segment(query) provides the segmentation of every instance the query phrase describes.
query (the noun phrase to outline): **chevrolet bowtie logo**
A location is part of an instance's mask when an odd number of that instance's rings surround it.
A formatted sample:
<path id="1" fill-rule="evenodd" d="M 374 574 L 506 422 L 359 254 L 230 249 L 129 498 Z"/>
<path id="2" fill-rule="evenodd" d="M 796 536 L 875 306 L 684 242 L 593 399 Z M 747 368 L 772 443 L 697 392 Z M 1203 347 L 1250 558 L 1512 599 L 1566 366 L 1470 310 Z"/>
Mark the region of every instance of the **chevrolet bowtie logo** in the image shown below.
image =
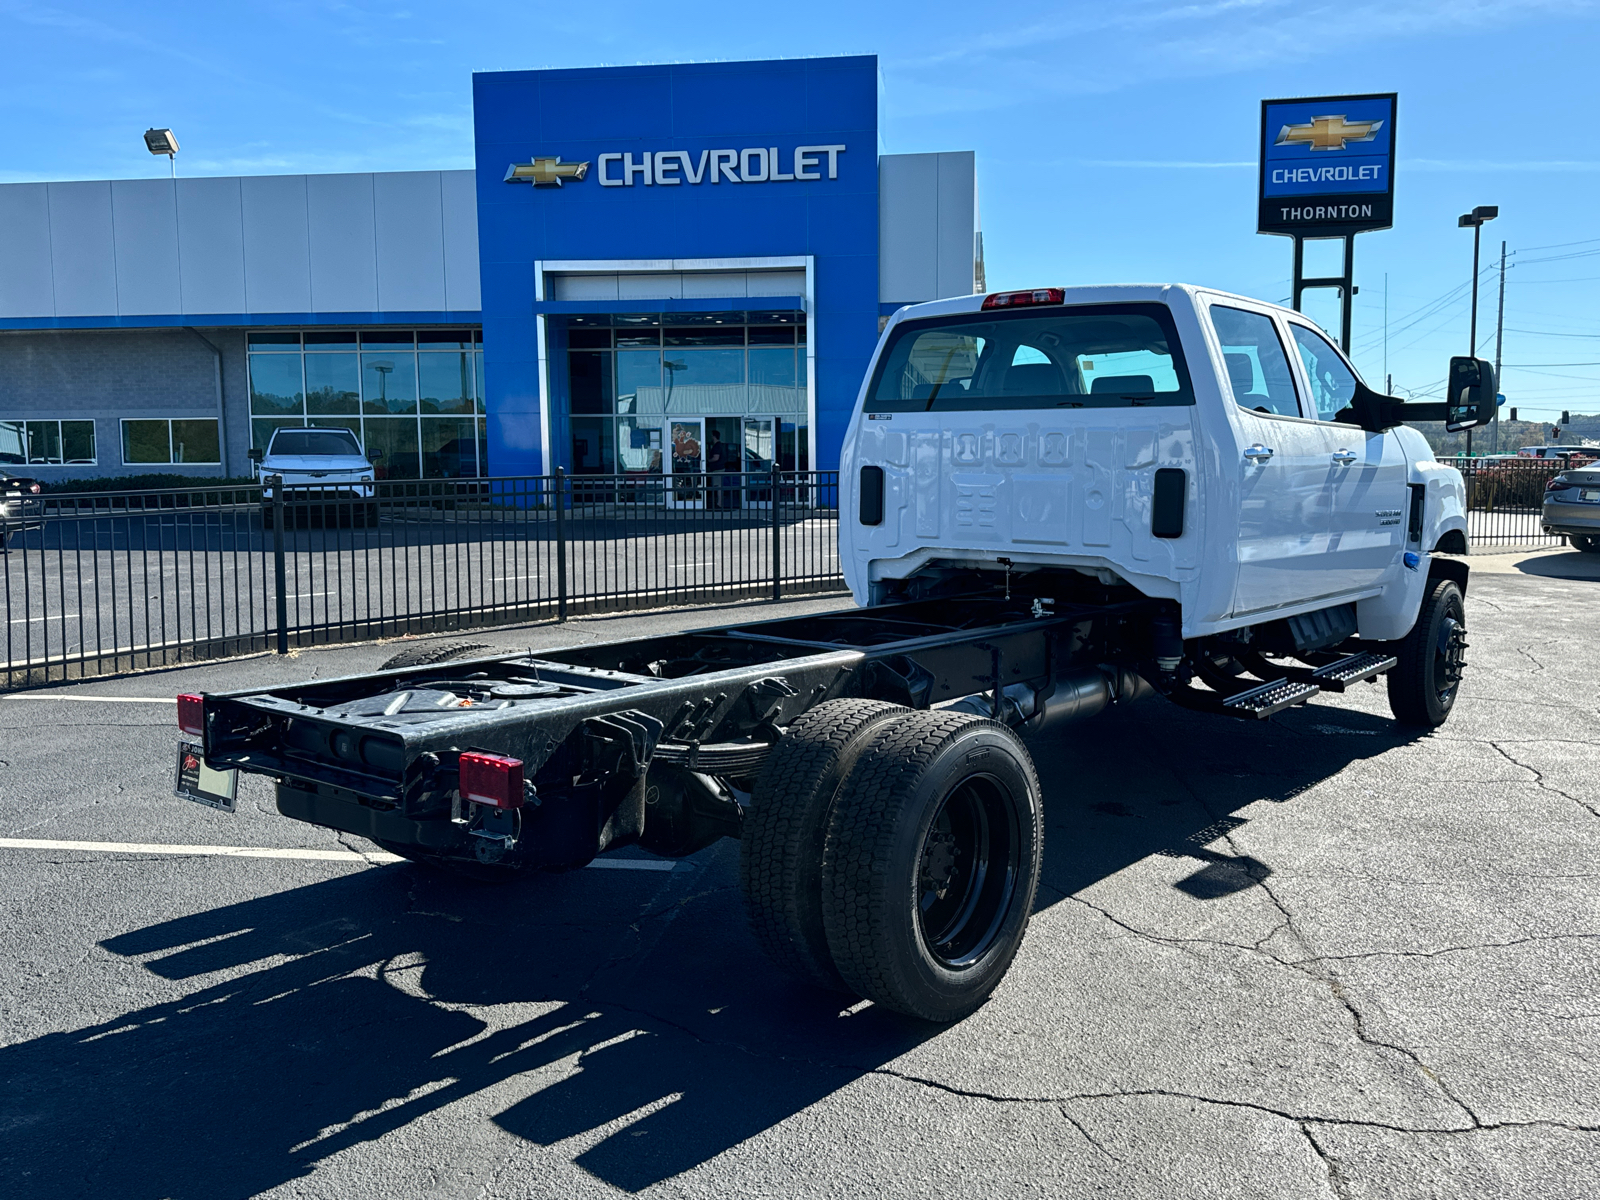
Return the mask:
<path id="1" fill-rule="evenodd" d="M 504 182 L 528 181 L 539 187 L 550 186 L 561 187 L 564 179 L 581 181 L 585 178 L 590 162 L 563 163 L 559 156 L 549 157 L 535 157 L 528 163 L 510 165 L 504 178 Z"/>
<path id="2" fill-rule="evenodd" d="M 1282 126 L 1275 145 L 1306 145 L 1313 151 L 1333 151 L 1345 149 L 1348 142 L 1372 142 L 1384 121 L 1348 122 L 1343 115 L 1314 117 L 1309 123 Z"/>

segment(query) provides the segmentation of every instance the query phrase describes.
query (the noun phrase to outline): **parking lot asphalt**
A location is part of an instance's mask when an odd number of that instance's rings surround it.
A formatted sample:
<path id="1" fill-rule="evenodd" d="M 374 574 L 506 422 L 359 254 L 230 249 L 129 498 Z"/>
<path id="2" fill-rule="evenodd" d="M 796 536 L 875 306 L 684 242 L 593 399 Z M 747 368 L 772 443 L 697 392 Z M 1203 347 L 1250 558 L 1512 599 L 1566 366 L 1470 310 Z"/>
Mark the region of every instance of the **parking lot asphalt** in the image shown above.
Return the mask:
<path id="1" fill-rule="evenodd" d="M 246 779 L 233 817 L 171 798 L 174 695 L 373 669 L 398 649 L 393 642 L 217 663 L 0 699 L 0 839 L 324 851 L 326 858 L 0 848 L 0 1191 L 8 1197 L 602 1197 L 1338 1197 L 1592 1197 L 1600 1174 L 1600 718 L 1590 681 L 1600 582 L 1579 567 L 1551 575 L 1487 568 L 1468 591 L 1471 667 L 1453 719 L 1426 736 L 1392 725 L 1381 686 L 1323 699 L 1262 724 L 1227 723 L 1146 699 L 1032 745 L 1047 792 L 1044 884 L 1024 951 L 990 1003 L 955 1027 L 924 1026 L 775 976 L 746 930 L 737 886 L 737 845 L 724 841 L 668 870 L 592 869 L 485 888 L 362 857 L 369 844 L 281 819 L 263 782 Z M 729 620 L 705 609 L 469 635 L 495 648 L 666 632 Z M 834 599 L 737 610 L 735 621 L 838 606 Z"/>

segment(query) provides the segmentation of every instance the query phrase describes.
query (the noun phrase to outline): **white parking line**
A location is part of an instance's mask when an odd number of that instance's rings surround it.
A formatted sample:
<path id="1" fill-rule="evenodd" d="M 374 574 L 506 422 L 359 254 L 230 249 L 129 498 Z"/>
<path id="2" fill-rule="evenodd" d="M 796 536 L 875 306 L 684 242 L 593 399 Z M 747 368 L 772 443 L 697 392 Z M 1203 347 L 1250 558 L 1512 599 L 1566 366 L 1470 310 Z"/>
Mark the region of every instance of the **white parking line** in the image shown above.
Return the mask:
<path id="1" fill-rule="evenodd" d="M 29 693 L 0 694 L 0 700 L 11 701 L 21 701 L 25 700 L 40 701 L 93 702 L 159 704 L 172 704 L 176 702 L 176 697 L 132 697 L 91 695 L 87 696 Z"/>
<path id="2" fill-rule="evenodd" d="M 0 838 L 0 849 L 43 850 L 195 856 L 222 856 L 277 859 L 296 859 L 388 863 L 405 861 L 398 856 L 378 851 L 365 855 L 350 851 L 305 849 L 234 847 L 77 841 L 34 839 Z"/>
<path id="3" fill-rule="evenodd" d="M 79 841 L 41 839 L 0 838 L 0 849 L 73 851 L 84 852 L 210 856 L 352 862 L 386 864 L 404 862 L 403 857 L 379 851 L 364 854 L 351 851 L 284 848 L 210 846 Z M 670 861 L 639 859 L 598 859 L 588 864 L 589 868 L 658 871 L 672 871 L 677 863 Z"/>

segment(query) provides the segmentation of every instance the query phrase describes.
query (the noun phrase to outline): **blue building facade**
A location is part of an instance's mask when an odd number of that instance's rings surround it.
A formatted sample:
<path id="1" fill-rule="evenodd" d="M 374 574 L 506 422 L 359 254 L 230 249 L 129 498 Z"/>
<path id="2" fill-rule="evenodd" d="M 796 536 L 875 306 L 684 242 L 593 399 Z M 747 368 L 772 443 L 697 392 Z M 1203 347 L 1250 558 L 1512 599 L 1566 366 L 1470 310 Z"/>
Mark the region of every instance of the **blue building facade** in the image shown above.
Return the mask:
<path id="1" fill-rule="evenodd" d="M 776 454 L 789 466 L 833 467 L 855 392 L 876 340 L 879 299 L 878 73 L 874 57 L 480 74 L 474 78 L 480 255 L 489 419 L 489 457 L 498 472 L 533 472 L 554 457 L 579 474 L 703 468 L 714 441 L 745 446 L 747 467 L 760 470 Z M 583 176 L 522 181 L 513 168 L 553 158 L 578 167 Z M 659 376 L 648 352 L 659 337 Z M 786 334 L 795 362 L 781 362 Z M 610 349 L 609 365 L 590 356 Z"/>
<path id="2" fill-rule="evenodd" d="M 862 57 L 487 73 L 473 76 L 476 171 L 0 184 L 0 462 L 46 479 L 166 470 L 203 477 L 247 472 L 246 451 L 286 424 L 341 425 L 381 455 L 389 477 L 546 474 L 559 465 L 575 475 L 673 475 L 836 466 L 846 422 L 885 315 L 899 305 L 972 292 L 983 286 L 974 156 L 968 152 L 880 155 L 877 59 Z"/>

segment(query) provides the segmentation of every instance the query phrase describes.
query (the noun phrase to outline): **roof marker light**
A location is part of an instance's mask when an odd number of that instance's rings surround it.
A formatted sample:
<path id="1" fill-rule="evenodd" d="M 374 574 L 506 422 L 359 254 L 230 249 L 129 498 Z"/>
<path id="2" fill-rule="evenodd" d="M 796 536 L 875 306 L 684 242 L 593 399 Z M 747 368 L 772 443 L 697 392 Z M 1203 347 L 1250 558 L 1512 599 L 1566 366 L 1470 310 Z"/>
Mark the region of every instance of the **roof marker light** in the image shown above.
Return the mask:
<path id="1" fill-rule="evenodd" d="M 1064 288 L 1045 288 L 1031 290 L 996 293 L 987 296 L 982 305 L 983 310 L 1043 305 L 1055 305 L 1064 303 Z"/>

